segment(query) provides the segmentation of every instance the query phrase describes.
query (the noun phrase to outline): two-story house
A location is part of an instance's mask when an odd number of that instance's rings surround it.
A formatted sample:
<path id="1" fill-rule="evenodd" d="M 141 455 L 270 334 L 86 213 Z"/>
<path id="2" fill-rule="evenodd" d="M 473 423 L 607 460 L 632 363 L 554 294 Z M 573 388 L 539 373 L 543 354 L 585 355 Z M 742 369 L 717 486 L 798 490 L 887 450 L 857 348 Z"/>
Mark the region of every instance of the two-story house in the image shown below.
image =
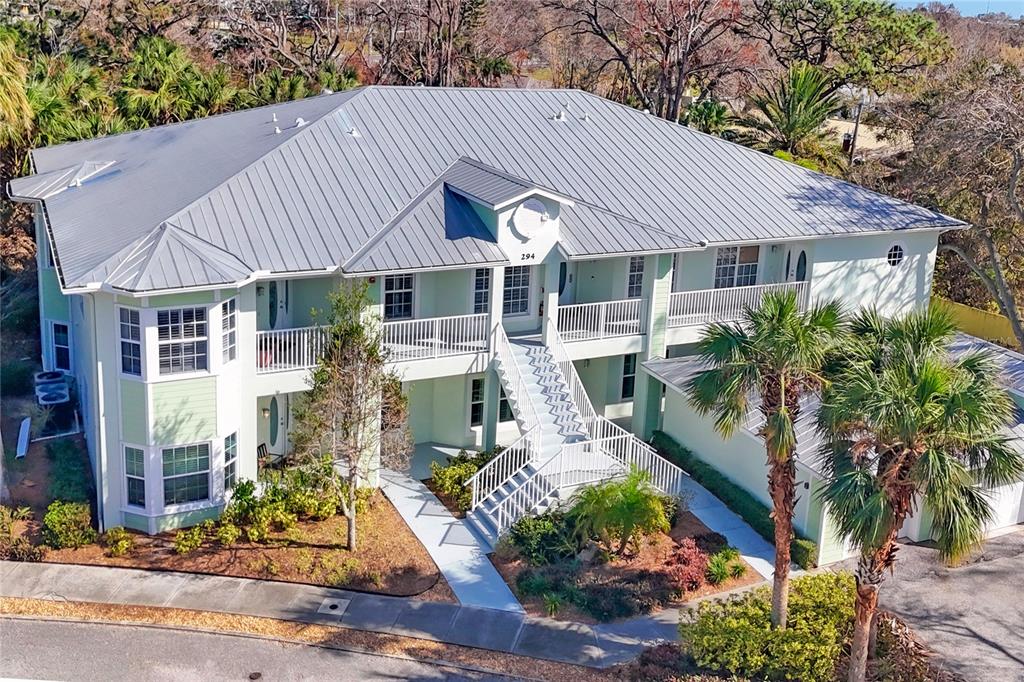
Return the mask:
<path id="1" fill-rule="evenodd" d="M 10 182 L 11 196 L 36 205 L 43 365 L 74 375 L 95 475 L 101 523 L 157 532 L 216 515 L 236 481 L 256 477 L 258 453 L 287 453 L 293 401 L 306 387 L 323 335 L 313 311 L 326 307 L 326 294 L 347 278 L 368 281 L 394 367 L 402 374 L 418 457 L 434 456 L 437 447 L 511 446 L 474 480 L 475 520 L 491 535 L 564 489 L 642 465 L 667 490 L 681 474 L 642 442 L 661 420 L 663 384 L 640 366 L 650 359 L 685 355 L 709 319 L 729 319 L 771 289 L 792 289 L 803 304 L 829 296 L 895 314 L 928 303 L 938 234 L 963 223 L 580 91 L 371 87 L 32 151 L 33 175 Z"/>

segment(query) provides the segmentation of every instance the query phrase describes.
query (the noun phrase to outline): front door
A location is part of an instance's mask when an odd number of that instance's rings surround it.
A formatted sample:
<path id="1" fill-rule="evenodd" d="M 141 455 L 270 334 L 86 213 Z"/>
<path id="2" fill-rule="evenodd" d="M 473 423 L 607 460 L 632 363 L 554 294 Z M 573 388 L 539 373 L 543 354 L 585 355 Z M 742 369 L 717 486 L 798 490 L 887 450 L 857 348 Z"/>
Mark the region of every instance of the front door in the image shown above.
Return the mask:
<path id="1" fill-rule="evenodd" d="M 267 285 L 266 307 L 269 329 L 284 329 L 290 327 L 290 289 L 288 280 L 271 280 Z"/>
<path id="2" fill-rule="evenodd" d="M 559 296 L 558 300 L 560 306 L 573 304 L 575 301 L 575 286 L 576 264 L 573 262 L 561 261 L 559 265 Z"/>
<path id="3" fill-rule="evenodd" d="M 269 413 L 267 417 L 268 423 L 268 440 L 267 444 L 269 452 L 275 455 L 283 455 L 287 453 L 289 424 L 289 400 L 287 395 L 274 395 L 270 399 L 268 407 Z"/>

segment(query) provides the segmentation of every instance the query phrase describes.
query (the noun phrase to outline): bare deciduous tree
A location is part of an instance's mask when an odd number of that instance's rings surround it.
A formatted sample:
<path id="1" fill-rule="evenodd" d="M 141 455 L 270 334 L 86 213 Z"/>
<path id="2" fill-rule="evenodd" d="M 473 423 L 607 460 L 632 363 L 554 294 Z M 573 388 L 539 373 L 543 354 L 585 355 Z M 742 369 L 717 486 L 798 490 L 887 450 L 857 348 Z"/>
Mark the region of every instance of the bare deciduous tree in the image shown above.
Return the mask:
<path id="1" fill-rule="evenodd" d="M 357 506 L 359 489 L 376 485 L 382 468 L 403 469 L 407 467 L 412 444 L 407 425 L 407 401 L 401 390 L 400 380 L 387 366 L 387 353 L 383 343 L 382 326 L 378 316 L 371 314 L 366 284 L 344 285 L 330 296 L 325 347 L 311 378 L 311 386 L 296 414 L 298 426 L 291 436 L 295 445 L 294 464 L 322 471 L 325 461 L 329 464 L 331 493 L 337 494 L 348 522 L 349 550 L 357 548 Z"/>
<path id="2" fill-rule="evenodd" d="M 678 120 L 687 90 L 694 85 L 703 85 L 741 67 L 739 49 L 722 49 L 740 14 L 740 3 L 736 0 L 544 0 L 544 5 L 554 12 L 562 27 L 577 36 L 594 36 L 608 49 L 606 63 L 616 65 L 628 90 L 628 99 L 669 120 Z"/>

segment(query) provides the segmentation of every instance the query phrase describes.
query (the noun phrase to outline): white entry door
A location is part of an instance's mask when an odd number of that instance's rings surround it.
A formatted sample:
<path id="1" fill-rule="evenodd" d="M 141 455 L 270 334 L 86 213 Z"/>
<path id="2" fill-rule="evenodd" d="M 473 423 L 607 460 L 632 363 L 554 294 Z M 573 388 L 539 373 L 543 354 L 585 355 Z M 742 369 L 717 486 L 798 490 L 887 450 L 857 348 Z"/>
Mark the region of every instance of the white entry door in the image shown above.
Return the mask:
<path id="1" fill-rule="evenodd" d="M 268 437 L 267 447 L 269 452 L 275 455 L 283 455 L 287 453 L 288 443 L 288 433 L 290 429 L 290 412 L 288 394 L 271 396 L 268 407 L 269 411 L 268 420 Z"/>

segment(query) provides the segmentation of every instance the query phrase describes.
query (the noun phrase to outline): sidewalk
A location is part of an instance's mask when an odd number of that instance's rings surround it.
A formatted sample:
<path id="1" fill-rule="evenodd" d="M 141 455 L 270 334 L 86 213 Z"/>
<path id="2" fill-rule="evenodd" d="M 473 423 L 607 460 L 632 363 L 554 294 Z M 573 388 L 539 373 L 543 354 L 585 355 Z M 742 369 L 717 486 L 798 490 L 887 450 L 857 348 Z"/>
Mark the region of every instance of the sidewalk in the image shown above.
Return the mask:
<path id="1" fill-rule="evenodd" d="M 532 617 L 520 613 L 470 606 L 374 595 L 296 584 L 217 576 L 104 567 L 0 561 L 0 596 L 175 608 L 255 616 L 344 627 L 359 630 L 398 635 L 511 653 L 517 655 L 602 668 L 634 658 L 646 646 L 675 638 L 680 611 L 672 608 L 655 615 L 615 624 L 594 626 Z"/>
<path id="2" fill-rule="evenodd" d="M 479 607 L 520 614 L 524 611 L 508 586 L 490 562 L 480 541 L 464 521 L 455 518 L 425 486 L 407 475 L 392 471 L 381 471 L 382 489 L 417 538 L 424 546 L 462 605 Z"/>

